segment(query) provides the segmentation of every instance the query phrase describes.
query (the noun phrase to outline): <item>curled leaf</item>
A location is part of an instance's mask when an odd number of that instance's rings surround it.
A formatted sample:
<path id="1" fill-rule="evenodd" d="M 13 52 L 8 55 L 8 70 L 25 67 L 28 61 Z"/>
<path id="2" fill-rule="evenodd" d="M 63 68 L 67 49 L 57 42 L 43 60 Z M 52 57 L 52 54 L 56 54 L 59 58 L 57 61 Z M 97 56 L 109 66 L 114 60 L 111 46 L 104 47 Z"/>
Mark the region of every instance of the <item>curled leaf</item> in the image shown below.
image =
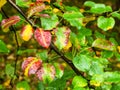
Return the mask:
<path id="1" fill-rule="evenodd" d="M 18 16 L 13 16 L 7 19 L 2 20 L 1 24 L 2 28 L 2 29 L 6 29 L 10 27 L 10 26 L 15 24 L 20 21 L 20 17 Z"/>
<path id="2" fill-rule="evenodd" d="M 41 69 L 42 63 L 42 61 L 34 57 L 29 57 L 27 58 L 26 58 L 22 64 L 22 70 L 24 71 L 24 75 L 27 76 L 32 75 L 30 74 L 35 74 L 40 67 Z"/>
<path id="3" fill-rule="evenodd" d="M 26 41 L 30 40 L 33 34 L 33 30 L 32 26 L 28 24 L 29 25 L 27 25 L 23 27 L 21 32 L 21 36 L 24 41 Z"/>
<path id="4" fill-rule="evenodd" d="M 51 35 L 50 31 L 46 31 L 40 28 L 36 29 L 36 30 L 34 34 L 35 39 L 36 39 L 40 46 L 41 45 L 43 47 L 48 48 L 50 45 L 52 36 Z"/>

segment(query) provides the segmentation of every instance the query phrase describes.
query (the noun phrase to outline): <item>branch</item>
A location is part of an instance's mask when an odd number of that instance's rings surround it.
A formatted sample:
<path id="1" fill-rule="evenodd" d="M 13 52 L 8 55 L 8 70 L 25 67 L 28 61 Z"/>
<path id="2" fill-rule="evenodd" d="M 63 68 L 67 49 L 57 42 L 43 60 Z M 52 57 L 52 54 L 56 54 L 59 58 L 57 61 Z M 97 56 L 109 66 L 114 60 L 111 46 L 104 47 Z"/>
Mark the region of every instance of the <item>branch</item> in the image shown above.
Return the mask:
<path id="1" fill-rule="evenodd" d="M 84 77 L 80 71 L 73 65 L 72 61 L 65 57 L 63 53 L 62 53 L 55 47 L 53 43 L 52 42 L 50 47 L 63 59 L 63 60 L 74 70 L 77 75 L 82 75 Z M 34 27 L 33 23 L 28 19 L 20 8 L 10 0 L 6 0 L 20 13 L 23 17 L 24 17 L 26 21 Z"/>

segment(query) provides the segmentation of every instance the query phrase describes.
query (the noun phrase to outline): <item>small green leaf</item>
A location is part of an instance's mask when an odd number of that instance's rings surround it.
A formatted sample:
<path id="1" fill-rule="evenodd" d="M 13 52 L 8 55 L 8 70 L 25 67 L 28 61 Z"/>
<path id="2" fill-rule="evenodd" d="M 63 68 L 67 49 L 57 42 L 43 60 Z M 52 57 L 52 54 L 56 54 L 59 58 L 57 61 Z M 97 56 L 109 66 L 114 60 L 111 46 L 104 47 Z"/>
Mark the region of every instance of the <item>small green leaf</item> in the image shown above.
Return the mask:
<path id="1" fill-rule="evenodd" d="M 111 42 L 104 39 L 99 38 L 97 39 L 93 42 L 92 47 L 95 47 L 100 49 L 112 51 L 116 49 L 113 43 L 111 43 Z"/>
<path id="2" fill-rule="evenodd" d="M 111 15 L 114 17 L 118 18 L 120 21 L 120 13 L 116 12 L 112 12 Z"/>
<path id="3" fill-rule="evenodd" d="M 0 53 L 9 53 L 10 52 L 5 43 L 1 40 L 0 41 Z"/>
<path id="4" fill-rule="evenodd" d="M 73 63 L 75 66 L 75 67 L 81 71 L 85 72 L 89 70 L 91 65 L 91 59 L 87 56 L 86 55 L 78 54 L 75 58 L 74 56 Z"/>
<path id="5" fill-rule="evenodd" d="M 17 5 L 21 7 L 29 7 L 30 6 L 31 0 L 26 0 L 28 1 L 22 0 L 15 0 Z"/>
<path id="6" fill-rule="evenodd" d="M 37 53 L 36 56 L 40 58 L 41 60 L 46 61 L 48 58 L 47 51 L 46 50 L 42 50 L 42 51 Z"/>
<path id="7" fill-rule="evenodd" d="M 84 17 L 82 13 L 81 12 L 77 12 L 73 11 L 74 12 L 67 12 L 63 14 L 63 18 L 67 20 L 71 25 L 72 26 L 74 26 L 78 28 L 79 30 L 81 28 L 82 24 L 82 18 Z"/>
<path id="8" fill-rule="evenodd" d="M 115 22 L 114 18 L 111 17 L 107 18 L 103 16 L 100 16 L 97 21 L 97 26 L 101 29 L 105 31 L 106 31 L 113 28 L 115 24 Z"/>
<path id="9" fill-rule="evenodd" d="M 75 12 L 79 11 L 79 8 L 72 6 L 73 7 L 68 6 L 65 6 L 65 10 L 68 11 L 77 11 Z"/>
<path id="10" fill-rule="evenodd" d="M 97 31 L 95 31 L 95 36 L 96 38 L 100 38 L 105 39 L 105 35 Z"/>
<path id="11" fill-rule="evenodd" d="M 27 81 L 20 81 L 22 82 L 18 82 L 16 86 L 17 90 L 30 90 L 30 87 Z"/>
<path id="12" fill-rule="evenodd" d="M 106 6 L 106 12 L 112 12 L 112 10 L 111 6 Z"/>
<path id="13" fill-rule="evenodd" d="M 87 86 L 87 80 L 80 76 L 75 76 L 73 79 L 72 84 L 74 88 L 79 87 L 83 87 Z"/>
<path id="14" fill-rule="evenodd" d="M 7 64 L 5 68 L 5 72 L 8 76 L 13 77 L 14 75 L 14 67 L 11 66 L 11 64 Z"/>
<path id="15" fill-rule="evenodd" d="M 111 58 L 113 56 L 113 52 L 111 51 L 105 51 L 107 50 L 101 52 L 101 57 L 106 58 Z"/>
<path id="16" fill-rule="evenodd" d="M 87 36 L 91 36 L 92 34 L 92 30 L 91 29 L 82 27 L 79 31 L 82 35 Z"/>
<path id="17" fill-rule="evenodd" d="M 51 13 L 50 18 L 44 17 L 45 18 L 41 17 L 40 20 L 41 18 L 41 24 L 43 29 L 48 30 L 50 30 L 56 27 L 59 21 L 58 22 L 58 18 L 56 14 L 52 14 Z"/>
<path id="18" fill-rule="evenodd" d="M 84 4 L 84 6 L 93 7 L 95 4 L 95 2 L 91 1 L 86 1 Z"/>

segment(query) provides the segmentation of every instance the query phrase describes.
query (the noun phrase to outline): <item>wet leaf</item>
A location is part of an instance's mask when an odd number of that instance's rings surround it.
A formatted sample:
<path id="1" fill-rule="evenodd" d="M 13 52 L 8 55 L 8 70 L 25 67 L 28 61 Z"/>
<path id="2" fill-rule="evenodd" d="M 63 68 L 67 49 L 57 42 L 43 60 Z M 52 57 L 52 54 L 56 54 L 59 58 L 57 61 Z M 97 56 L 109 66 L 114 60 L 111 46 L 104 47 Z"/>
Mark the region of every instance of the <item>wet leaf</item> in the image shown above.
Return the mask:
<path id="1" fill-rule="evenodd" d="M 9 53 L 10 52 L 5 43 L 1 40 L 0 41 L 0 53 Z"/>
<path id="2" fill-rule="evenodd" d="M 115 21 L 113 17 L 105 18 L 107 17 L 101 16 L 100 16 L 97 21 L 97 26 L 101 29 L 105 31 L 109 30 L 113 28 L 115 24 Z"/>
<path id="3" fill-rule="evenodd" d="M 66 45 L 67 47 L 67 45 L 69 42 L 69 38 L 71 30 L 67 27 L 60 27 L 62 28 L 57 28 L 55 32 L 55 37 L 56 35 L 54 42 L 56 46 L 57 46 L 59 50 L 63 49 Z"/>
<path id="4" fill-rule="evenodd" d="M 22 70 L 24 71 L 24 75 L 27 76 L 32 75 L 30 74 L 35 74 L 37 71 L 42 65 L 42 61 L 37 58 L 33 57 L 29 57 L 27 58 L 26 58 L 22 64 Z"/>
<path id="5" fill-rule="evenodd" d="M 3 30 L 4 29 L 8 29 L 11 25 L 15 25 L 16 23 L 20 21 L 20 17 L 18 16 L 13 16 L 7 19 L 2 20 L 1 25 Z"/>
<path id="6" fill-rule="evenodd" d="M 88 56 L 80 54 L 78 54 L 75 58 L 74 56 L 73 63 L 78 70 L 85 72 L 89 70 L 91 65 L 91 60 Z"/>
<path id="7" fill-rule="evenodd" d="M 114 44 L 109 41 L 104 39 L 99 38 L 97 39 L 92 43 L 92 47 L 95 47 L 100 49 L 112 51 L 116 49 L 115 48 Z"/>
<path id="8" fill-rule="evenodd" d="M 22 34 L 20 34 L 23 40 L 25 41 L 29 41 L 31 38 L 33 34 L 33 30 L 32 26 L 28 24 L 29 25 L 26 25 L 22 28 L 21 33 Z"/>
<path id="9" fill-rule="evenodd" d="M 83 87 L 87 86 L 87 80 L 85 79 L 81 76 L 75 76 L 73 79 L 72 84 L 74 88 L 79 87 Z"/>
<path id="10" fill-rule="evenodd" d="M 46 17 L 42 17 L 40 18 L 41 22 L 42 28 L 46 30 L 50 30 L 56 27 L 59 21 L 58 22 L 58 18 L 56 14 L 51 14 L 50 17 L 46 18 L 48 17 L 44 18 Z"/>
<path id="11" fill-rule="evenodd" d="M 36 74 L 36 75 L 39 79 L 40 80 L 44 82 L 46 84 L 47 84 L 53 81 L 55 77 L 56 72 L 54 66 L 50 64 L 46 63 L 47 64 L 43 64 L 43 67 L 42 65 L 41 69 L 38 70 Z"/>
<path id="12" fill-rule="evenodd" d="M 50 31 L 46 31 L 41 28 L 39 28 L 35 30 L 34 36 L 37 41 L 39 44 L 40 45 L 43 47 L 48 48 L 50 45 L 52 36 L 51 35 Z"/>

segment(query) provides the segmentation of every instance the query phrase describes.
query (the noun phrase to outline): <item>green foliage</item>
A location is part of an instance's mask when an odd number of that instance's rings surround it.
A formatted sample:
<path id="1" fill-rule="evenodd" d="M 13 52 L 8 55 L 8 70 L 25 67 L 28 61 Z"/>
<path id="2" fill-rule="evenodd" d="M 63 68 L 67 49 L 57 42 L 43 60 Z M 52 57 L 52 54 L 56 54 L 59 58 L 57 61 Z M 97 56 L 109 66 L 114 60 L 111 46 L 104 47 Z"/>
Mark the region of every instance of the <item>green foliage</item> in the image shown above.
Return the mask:
<path id="1" fill-rule="evenodd" d="M 9 53 L 10 52 L 5 43 L 1 40 L 0 41 L 0 53 Z"/>
<path id="2" fill-rule="evenodd" d="M 91 1 L 85 1 L 83 5 L 76 6 L 71 4 L 70 5 L 64 0 L 15 0 L 15 5 L 13 1 L 7 0 L 8 4 L 12 4 L 4 6 L 1 3 L 0 7 L 2 7 L 0 15 L 1 28 L 0 35 L 0 71 L 1 69 L 0 76 L 0 89 L 11 89 L 13 84 L 17 90 L 34 90 L 32 89 L 39 90 L 120 90 L 120 75 L 119 71 L 120 67 L 120 57 L 119 24 L 117 23 L 120 18 L 120 10 L 115 11 L 112 7 L 102 3 L 98 3 Z M 3 9 L 8 6 L 8 7 L 15 7 L 11 9 L 12 15 L 6 15 L 10 13 Z M 9 29 L 9 32 L 3 32 Z M 75 3 L 76 3 L 80 0 L 76 0 Z M 107 3 L 112 5 L 112 2 Z M 22 71 L 20 70 L 22 66 Z"/>

